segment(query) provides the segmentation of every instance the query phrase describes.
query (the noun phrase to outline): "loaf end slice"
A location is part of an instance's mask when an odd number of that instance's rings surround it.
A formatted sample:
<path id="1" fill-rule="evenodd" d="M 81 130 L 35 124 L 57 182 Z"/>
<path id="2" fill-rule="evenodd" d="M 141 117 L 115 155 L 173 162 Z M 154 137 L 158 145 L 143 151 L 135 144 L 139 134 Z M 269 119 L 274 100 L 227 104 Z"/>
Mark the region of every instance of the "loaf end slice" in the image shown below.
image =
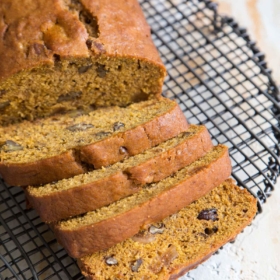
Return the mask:
<path id="1" fill-rule="evenodd" d="M 177 279 L 207 259 L 222 246 L 233 239 L 251 222 L 255 215 L 257 210 L 256 200 L 247 190 L 243 190 L 236 186 L 232 179 L 229 179 L 224 182 L 215 188 L 208 194 L 194 202 L 177 213 L 164 219 L 159 223 L 150 225 L 146 230 L 142 230 L 134 236 L 118 244 L 107 250 L 94 253 L 78 260 L 78 264 L 82 272 L 87 280 L 110 279 Z"/>
<path id="2" fill-rule="evenodd" d="M 130 195 L 140 190 L 144 184 L 157 182 L 172 174 L 206 154 L 213 147 L 211 139 L 206 127 L 202 126 L 190 125 L 189 129 L 176 137 L 166 141 L 140 154 L 128 158 L 121 163 L 117 163 L 106 168 L 96 170 L 54 183 L 36 187 L 27 187 L 25 192 L 28 200 L 37 211 L 41 218 L 45 222 L 53 222 L 88 212 L 112 203 L 120 199 Z"/>
<path id="3" fill-rule="evenodd" d="M 86 214 L 68 219 L 52 224 L 57 240 L 66 250 L 70 256 L 77 258 L 96 251 L 106 249 L 121 241 L 134 235 L 142 228 L 148 224 L 159 221 L 167 216 L 175 213 L 195 200 L 206 194 L 217 185 L 221 183 L 231 175 L 231 165 L 227 147 L 223 145 L 217 145 L 203 157 L 177 172 L 172 176 L 164 179 L 158 183 L 148 185 L 138 192 L 130 196 L 113 203 L 108 206 L 89 212 Z"/>
<path id="4" fill-rule="evenodd" d="M 60 115 L 31 122 L 27 122 L 0 128 L 0 174 L 8 184 L 18 186 L 36 185 L 45 184 L 71 177 L 121 161 L 130 156 L 135 155 L 176 136 L 180 133 L 187 130 L 188 124 L 185 117 L 176 102 L 163 98 L 157 100 L 151 100 L 133 104 L 125 108 L 115 107 L 98 109 L 81 115 L 79 111 L 72 114 Z"/>

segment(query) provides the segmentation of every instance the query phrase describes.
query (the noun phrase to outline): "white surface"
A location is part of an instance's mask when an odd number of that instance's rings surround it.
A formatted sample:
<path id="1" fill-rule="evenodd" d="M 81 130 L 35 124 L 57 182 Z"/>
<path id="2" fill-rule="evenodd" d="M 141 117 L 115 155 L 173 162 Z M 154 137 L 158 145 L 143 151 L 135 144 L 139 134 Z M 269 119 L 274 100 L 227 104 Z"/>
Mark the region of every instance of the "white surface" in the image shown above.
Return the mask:
<path id="1" fill-rule="evenodd" d="M 272 69 L 274 79 L 280 84 L 280 9 L 280 0 L 234 0 L 236 1 L 228 0 L 216 0 L 219 4 L 219 12 L 223 14 L 231 15 L 240 25 L 247 28 L 251 38 L 256 41 L 259 47 L 266 55 L 266 59 L 268 62 L 268 67 Z"/>
<path id="2" fill-rule="evenodd" d="M 181 279 L 204 280 L 224 280 L 228 279 L 235 280 L 275 280 L 280 279 L 280 182 L 279 180 L 271 197 L 263 207 L 263 213 L 257 216 L 250 227 L 247 227 L 244 232 L 239 235 L 235 243 L 226 245 L 223 250 L 220 250 L 218 255 L 214 255 L 207 261 L 196 269 L 190 272 Z M 262 51 L 266 52 L 269 67 L 273 67 L 275 79 L 280 85 L 280 0 L 219 0 L 220 6 L 220 12 L 233 16 L 238 23 L 242 26 L 248 27 L 250 35 L 257 41 Z"/>
<path id="3" fill-rule="evenodd" d="M 275 191 L 264 206 L 264 212 L 256 217 L 251 226 L 247 227 L 244 232 L 239 235 L 234 244 L 228 244 L 221 250 L 219 250 L 219 254 L 213 256 L 207 261 L 196 269 L 190 272 L 185 276 L 180 279 L 185 280 L 198 280 L 202 279 L 213 280 L 268 280 L 275 280 L 280 279 L 280 255 L 279 257 L 280 248 L 280 182 L 278 182 Z"/>

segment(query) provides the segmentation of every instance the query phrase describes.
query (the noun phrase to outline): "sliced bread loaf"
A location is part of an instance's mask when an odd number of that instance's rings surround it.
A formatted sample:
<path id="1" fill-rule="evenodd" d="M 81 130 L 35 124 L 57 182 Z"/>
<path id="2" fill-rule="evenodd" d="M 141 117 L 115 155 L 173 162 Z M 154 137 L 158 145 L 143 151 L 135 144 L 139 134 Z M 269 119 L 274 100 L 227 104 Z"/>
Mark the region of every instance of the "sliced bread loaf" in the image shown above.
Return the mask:
<path id="1" fill-rule="evenodd" d="M 186 133 L 184 132 L 176 137 L 166 141 L 153 148 L 147 150 L 143 153 L 128 158 L 121 163 L 117 163 L 109 167 L 96 170 L 54 183 L 38 187 L 28 187 L 26 190 L 26 197 L 31 204 L 37 211 L 44 222 L 51 222 L 56 221 L 91 211 L 111 203 L 134 193 L 141 189 L 143 184 L 145 184 L 159 181 L 172 174 L 206 154 L 213 146 L 207 129 L 203 126 L 199 126 L 191 125 Z"/>
<path id="2" fill-rule="evenodd" d="M 187 130 L 188 124 L 183 113 L 175 102 L 165 98 L 158 100 L 151 100 L 133 104 L 125 108 L 116 107 L 102 108 L 80 116 L 70 114 L 57 116 L 39 120 L 33 123 L 27 121 L 23 123 L 0 128 L 0 173 L 8 184 L 17 186 L 36 185 L 44 184 L 73 176 L 120 161 L 129 156 L 137 154 L 179 134 L 179 133 Z"/>
<path id="3" fill-rule="evenodd" d="M 169 215 L 173 214 L 200 197 L 206 194 L 215 186 L 221 183 L 231 175 L 231 165 L 227 147 L 220 145 L 215 147 L 203 157 L 177 172 L 172 176 L 152 185 L 148 185 L 138 192 L 128 197 L 122 199 L 109 205 L 83 215 L 58 222 L 52 224 L 57 240 L 66 250 L 70 256 L 77 258 L 96 251 L 106 249 L 121 241 L 134 235 L 144 226 L 151 223 L 159 221 Z"/>
<path id="4" fill-rule="evenodd" d="M 244 227 L 250 224 L 255 215 L 257 210 L 255 198 L 245 190 L 242 190 L 234 184 L 233 180 L 229 179 L 214 189 L 210 193 L 199 199 L 177 213 L 161 221 L 161 223 L 152 225 L 147 230 L 143 230 L 133 237 L 105 251 L 98 252 L 80 259 L 78 259 L 78 263 L 87 280 L 122 279 L 139 279 L 143 280 L 168 279 L 170 280 L 177 279 L 207 259 L 224 244 L 234 239 L 238 233 L 240 233 Z"/>
<path id="5" fill-rule="evenodd" d="M 151 38 L 150 29 L 145 19 L 137 0 L 121 0 L 115 1 L 93 0 L 27 0 L 21 1 L 1 0 L 0 11 L 0 62 L 0 125 L 18 121 L 23 119 L 32 120 L 39 117 L 45 117 L 60 111 L 65 111 L 88 106 L 109 106 L 113 105 L 124 106 L 156 96 L 160 96 L 163 82 L 166 72 Z"/>

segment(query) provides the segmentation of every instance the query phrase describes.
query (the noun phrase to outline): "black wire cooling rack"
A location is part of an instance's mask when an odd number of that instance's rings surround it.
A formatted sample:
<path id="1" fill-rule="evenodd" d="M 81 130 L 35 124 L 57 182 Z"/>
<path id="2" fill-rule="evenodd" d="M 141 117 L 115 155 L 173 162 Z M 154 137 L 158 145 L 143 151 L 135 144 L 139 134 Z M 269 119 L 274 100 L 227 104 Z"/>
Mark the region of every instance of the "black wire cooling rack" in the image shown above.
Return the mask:
<path id="1" fill-rule="evenodd" d="M 174 0 L 170 1 L 162 0 L 141 0 L 140 2 L 148 22 L 152 28 L 153 39 L 160 52 L 169 74 L 164 85 L 164 95 L 177 101 L 184 112 L 190 123 L 203 124 L 208 128 L 215 143 L 223 143 L 229 146 L 233 167 L 233 176 L 241 187 L 245 187 L 259 199 L 259 212 L 274 188 L 280 169 L 279 157 L 280 151 L 279 142 L 280 136 L 279 119 L 280 121 L 279 91 L 271 76 L 271 72 L 267 67 L 264 55 L 251 40 L 245 29 L 240 27 L 232 18 L 222 17 L 217 14 L 217 5 L 207 0 Z M 24 195 L 20 188 L 6 186 L 5 182 L 0 182 L 0 279 L 83 279 L 76 264 L 57 243 L 50 229 L 40 219 L 33 209 L 26 210 Z"/>

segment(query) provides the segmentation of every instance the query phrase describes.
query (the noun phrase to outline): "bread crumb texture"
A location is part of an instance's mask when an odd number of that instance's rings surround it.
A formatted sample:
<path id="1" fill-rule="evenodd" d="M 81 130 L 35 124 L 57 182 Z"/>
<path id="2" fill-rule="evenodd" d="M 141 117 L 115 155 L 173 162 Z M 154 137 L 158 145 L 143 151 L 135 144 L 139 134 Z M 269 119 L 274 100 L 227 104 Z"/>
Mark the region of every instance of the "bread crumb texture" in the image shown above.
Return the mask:
<path id="1" fill-rule="evenodd" d="M 49 184 L 42 186 L 36 187 L 28 186 L 28 192 L 32 195 L 38 196 L 42 196 L 76 187 L 90 183 L 101 179 L 109 176 L 121 170 L 125 171 L 127 169 L 139 165 L 152 158 L 159 156 L 164 152 L 168 152 L 168 151 L 200 133 L 206 128 L 199 126 L 191 125 L 186 133 L 184 132 L 177 136 L 160 144 L 157 146 L 147 150 L 142 153 L 126 159 L 122 162 L 119 162 L 108 167 L 99 169 L 67 179 L 60 180 L 60 181 Z"/>
<path id="2" fill-rule="evenodd" d="M 107 250 L 92 254 L 78 260 L 79 265 L 86 279 L 167 279 L 171 276 L 180 276 L 180 272 L 184 273 L 201 262 L 203 258 L 213 253 L 225 243 L 234 238 L 245 226 L 249 224 L 255 215 L 257 210 L 255 198 L 245 190 L 241 190 L 239 187 L 235 186 L 232 180 L 229 179 L 205 196 L 194 202 L 177 213 L 165 219 L 160 223 L 151 225 L 147 230 L 143 230 L 133 237 Z"/>
<path id="3" fill-rule="evenodd" d="M 39 0 L 21 0 L 19 9 L 17 1 L 1 0 L 0 13 L 0 29 L 1 33 L 0 46 L 0 124 L 5 125 L 23 120 L 31 120 L 78 108 L 85 109 L 89 106 L 98 107 L 117 105 L 122 106 L 160 96 L 163 82 L 166 72 L 151 38 L 150 29 L 145 19 L 137 0 L 128 1 L 122 0 L 114 1 L 90 0 L 51 0 L 47 1 Z"/>
<path id="4" fill-rule="evenodd" d="M 146 185 L 143 189 L 136 193 L 130 196 L 123 199 L 117 201 L 113 203 L 108 206 L 103 207 L 87 213 L 83 215 L 64 220 L 58 222 L 58 228 L 61 230 L 67 230 L 78 229 L 84 226 L 92 225 L 104 220 L 111 219 L 136 207 L 142 204 L 163 193 L 177 185 L 181 182 L 185 180 L 189 177 L 205 168 L 209 165 L 216 160 L 227 151 L 226 147 L 222 145 L 216 146 L 209 152 L 203 157 L 194 162 L 186 167 L 182 169 L 173 175 L 166 178 L 157 183 L 151 184 Z"/>
<path id="5" fill-rule="evenodd" d="M 26 121 L 19 124 L 12 125 L 5 127 L 0 127 L 0 161 L 3 163 L 25 163 L 32 162 L 58 155 L 69 150 L 89 145 L 116 135 L 148 122 L 159 116 L 163 115 L 173 108 L 175 103 L 170 100 L 161 98 L 160 100 L 153 100 L 137 103 L 124 108 L 114 106 L 95 110 L 88 112 L 77 110 L 64 115 L 58 115 L 33 122 Z"/>

